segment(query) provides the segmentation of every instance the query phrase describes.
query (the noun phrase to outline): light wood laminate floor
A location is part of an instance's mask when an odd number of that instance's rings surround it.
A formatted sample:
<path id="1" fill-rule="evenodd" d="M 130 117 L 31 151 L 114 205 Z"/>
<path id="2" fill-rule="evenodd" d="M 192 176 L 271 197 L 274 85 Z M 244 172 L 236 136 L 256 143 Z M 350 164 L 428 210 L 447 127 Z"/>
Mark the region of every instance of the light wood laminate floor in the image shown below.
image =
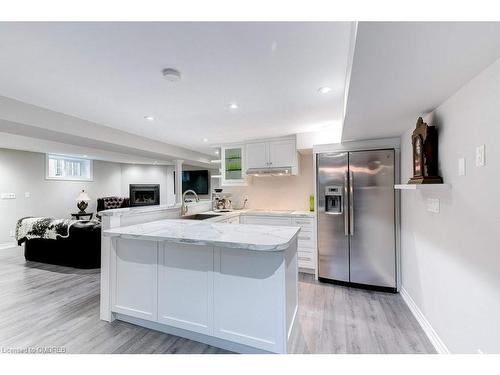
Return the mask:
<path id="1" fill-rule="evenodd" d="M 81 270 L 25 261 L 20 247 L 0 250 L 0 348 L 15 348 L 53 346 L 64 347 L 67 353 L 228 353 L 223 350 L 193 341 L 150 330 L 120 321 L 109 323 L 99 320 L 99 270 Z M 309 275 L 300 274 L 299 287 L 299 310 L 292 340 L 292 352 L 297 353 L 434 353 L 433 347 L 399 295 L 367 291 L 319 283 Z"/>

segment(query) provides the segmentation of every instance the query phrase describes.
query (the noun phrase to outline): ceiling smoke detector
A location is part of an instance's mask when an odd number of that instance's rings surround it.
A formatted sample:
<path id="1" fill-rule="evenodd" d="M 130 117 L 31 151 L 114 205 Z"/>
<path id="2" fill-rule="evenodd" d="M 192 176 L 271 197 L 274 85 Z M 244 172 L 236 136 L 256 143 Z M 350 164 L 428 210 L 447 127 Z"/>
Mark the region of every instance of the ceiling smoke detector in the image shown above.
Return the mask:
<path id="1" fill-rule="evenodd" d="M 179 81 L 181 78 L 181 74 L 178 70 L 171 68 L 165 68 L 167 69 L 163 69 L 162 73 L 164 78 L 169 81 L 174 82 Z"/>

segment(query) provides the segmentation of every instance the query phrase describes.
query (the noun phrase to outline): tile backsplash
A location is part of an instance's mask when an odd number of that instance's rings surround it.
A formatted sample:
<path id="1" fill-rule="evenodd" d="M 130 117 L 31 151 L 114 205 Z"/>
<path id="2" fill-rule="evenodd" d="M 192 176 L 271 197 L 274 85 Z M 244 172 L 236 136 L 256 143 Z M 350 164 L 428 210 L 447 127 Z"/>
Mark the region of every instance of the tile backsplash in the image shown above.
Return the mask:
<path id="1" fill-rule="evenodd" d="M 248 198 L 247 208 L 271 209 L 284 210 L 282 209 L 309 210 L 309 198 L 313 191 L 314 186 L 313 179 L 313 162 L 312 155 L 299 155 L 300 174 L 296 176 L 279 176 L 249 177 L 248 186 L 236 187 L 225 187 L 224 192 L 232 193 L 233 208 L 240 208 L 243 204 L 244 199 Z"/>

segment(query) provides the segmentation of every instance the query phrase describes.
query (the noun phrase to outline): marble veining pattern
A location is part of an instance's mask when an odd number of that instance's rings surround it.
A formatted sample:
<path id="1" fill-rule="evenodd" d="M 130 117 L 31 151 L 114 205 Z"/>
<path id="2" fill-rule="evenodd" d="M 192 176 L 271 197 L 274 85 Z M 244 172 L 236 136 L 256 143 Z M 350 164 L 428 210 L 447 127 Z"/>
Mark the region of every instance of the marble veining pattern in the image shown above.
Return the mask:
<path id="1" fill-rule="evenodd" d="M 209 245 L 258 251 L 281 251 L 288 248 L 299 232 L 301 227 L 257 225 L 246 225 L 180 220 L 167 219 L 135 225 L 104 230 L 103 236 L 148 240 Z"/>
<path id="2" fill-rule="evenodd" d="M 114 209 L 104 210 L 99 212 L 99 215 L 104 216 L 112 216 L 133 215 L 139 214 L 150 213 L 160 211 L 176 211 L 180 209 L 180 205 L 155 205 L 153 206 L 126 207 Z"/>
<path id="3" fill-rule="evenodd" d="M 244 215 L 251 216 L 271 216 L 294 217 L 301 217 L 314 218 L 316 213 L 310 211 L 290 210 L 276 210 L 254 209 L 250 209 L 244 213 Z"/>
<path id="4" fill-rule="evenodd" d="M 209 211 L 206 213 L 214 213 L 226 217 L 242 215 L 246 215 L 251 216 L 255 215 L 260 216 L 272 216 L 295 217 L 304 217 L 315 218 L 315 212 L 295 210 L 279 210 L 257 209 L 244 209 L 242 210 L 235 210 L 227 212 L 221 212 Z M 175 205 L 161 205 L 138 207 L 130 207 L 105 210 L 99 212 L 100 215 L 105 216 L 111 216 L 132 215 L 148 213 L 160 211 L 167 211 L 169 210 L 174 211 L 179 209 L 181 205 L 177 204 Z"/>

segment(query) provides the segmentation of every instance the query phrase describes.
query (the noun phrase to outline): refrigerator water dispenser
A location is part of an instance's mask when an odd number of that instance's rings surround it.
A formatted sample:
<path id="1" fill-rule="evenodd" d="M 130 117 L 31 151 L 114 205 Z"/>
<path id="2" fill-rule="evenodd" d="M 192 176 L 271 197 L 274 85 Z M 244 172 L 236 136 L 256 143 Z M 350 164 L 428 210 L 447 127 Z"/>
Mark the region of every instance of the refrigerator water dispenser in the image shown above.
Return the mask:
<path id="1" fill-rule="evenodd" d="M 339 215 L 343 213 L 343 187 L 339 185 L 335 185 L 331 186 L 325 186 L 325 212 L 329 214 L 339 214 Z"/>

